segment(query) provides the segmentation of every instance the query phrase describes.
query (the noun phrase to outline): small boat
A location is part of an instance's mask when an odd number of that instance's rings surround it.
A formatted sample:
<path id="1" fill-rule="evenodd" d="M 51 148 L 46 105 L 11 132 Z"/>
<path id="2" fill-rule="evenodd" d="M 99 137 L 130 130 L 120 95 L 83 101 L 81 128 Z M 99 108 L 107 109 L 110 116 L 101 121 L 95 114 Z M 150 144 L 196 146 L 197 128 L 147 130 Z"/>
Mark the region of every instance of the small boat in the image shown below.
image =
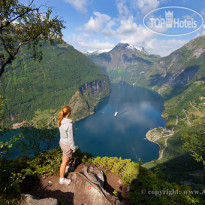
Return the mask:
<path id="1" fill-rule="evenodd" d="M 114 117 L 116 117 L 118 113 L 119 112 L 115 112 Z"/>

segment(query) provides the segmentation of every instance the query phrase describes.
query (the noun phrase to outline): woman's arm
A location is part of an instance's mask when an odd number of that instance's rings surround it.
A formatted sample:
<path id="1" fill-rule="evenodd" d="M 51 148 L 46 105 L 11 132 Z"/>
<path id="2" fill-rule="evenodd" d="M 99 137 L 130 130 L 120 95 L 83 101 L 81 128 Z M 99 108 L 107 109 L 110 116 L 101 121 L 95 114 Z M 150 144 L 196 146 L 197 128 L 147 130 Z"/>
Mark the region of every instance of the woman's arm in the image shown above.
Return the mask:
<path id="1" fill-rule="evenodd" d="M 69 144 L 72 150 L 75 151 L 76 148 L 75 145 L 73 134 L 74 133 L 73 130 L 73 124 L 71 123 L 70 122 L 67 132 Z"/>

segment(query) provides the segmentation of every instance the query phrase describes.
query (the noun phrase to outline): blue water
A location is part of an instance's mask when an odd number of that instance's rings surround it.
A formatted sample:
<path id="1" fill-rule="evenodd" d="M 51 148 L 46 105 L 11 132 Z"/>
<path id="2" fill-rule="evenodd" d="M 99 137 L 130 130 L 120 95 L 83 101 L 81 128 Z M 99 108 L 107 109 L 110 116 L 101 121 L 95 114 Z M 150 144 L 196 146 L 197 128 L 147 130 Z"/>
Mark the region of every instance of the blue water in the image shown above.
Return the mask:
<path id="1" fill-rule="evenodd" d="M 125 158 L 130 158 L 134 161 L 137 161 L 140 157 L 144 163 L 145 162 L 158 158 L 159 146 L 145 139 L 145 133 L 152 128 L 166 125 L 165 122 L 161 116 L 161 113 L 164 108 L 162 99 L 159 95 L 144 88 L 136 87 L 124 84 L 111 84 L 111 92 L 110 96 L 100 101 L 95 110 L 95 114 L 87 118 L 75 123 L 75 140 L 77 145 L 84 151 L 94 154 L 94 156 L 115 156 Z M 114 117 L 114 112 L 118 112 L 118 116 Z"/>
<path id="2" fill-rule="evenodd" d="M 111 84 L 111 91 L 110 95 L 99 102 L 95 109 L 95 114 L 77 122 L 74 124 L 75 130 L 75 143 L 82 151 L 91 153 L 95 156 L 113 156 L 125 158 L 130 158 L 134 161 L 138 161 L 140 157 L 144 163 L 158 158 L 159 146 L 145 139 L 145 133 L 152 128 L 164 126 L 165 122 L 161 116 L 161 113 L 164 108 L 162 98 L 156 93 L 146 89 L 125 84 Z M 14 135 L 16 136 L 23 131 L 21 129 L 10 131 L 0 137 L 2 140 L 9 139 Z M 21 155 L 19 147 L 14 146 L 11 150 L 9 157 L 11 159 Z M 58 147 L 59 135 L 52 143 L 52 148 Z M 118 112 L 118 116 L 114 117 L 114 112 Z M 28 131 L 24 129 L 24 136 Z"/>

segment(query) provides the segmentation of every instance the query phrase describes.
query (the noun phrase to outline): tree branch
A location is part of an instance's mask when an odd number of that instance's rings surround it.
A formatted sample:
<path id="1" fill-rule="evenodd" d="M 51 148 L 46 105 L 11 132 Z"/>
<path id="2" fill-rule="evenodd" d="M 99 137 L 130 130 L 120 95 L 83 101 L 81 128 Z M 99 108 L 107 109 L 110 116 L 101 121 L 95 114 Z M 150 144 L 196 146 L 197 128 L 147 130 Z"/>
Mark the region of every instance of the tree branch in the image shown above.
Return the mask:
<path id="1" fill-rule="evenodd" d="M 16 20 L 17 19 L 32 11 L 39 11 L 40 7 L 32 9 L 29 9 L 16 17 L 13 19 L 7 22 L 5 25 L 1 26 L 0 25 L 0 30 L 1 30 L 5 27 L 6 27 Z"/>
<path id="2" fill-rule="evenodd" d="M 47 10 L 45 18 L 41 16 L 40 9 L 43 5 L 39 7 L 32 6 L 35 0 L 29 0 L 29 6 L 25 6 L 18 1 L 12 1 L 6 6 L 1 9 L 3 9 L 0 13 L 0 41 L 2 49 L 2 54 L 0 51 L 0 63 L 1 61 L 0 70 L 0 78 L 5 70 L 6 65 L 12 63 L 18 53 L 23 45 L 28 44 L 32 46 L 33 50 L 33 55 L 36 59 L 36 55 L 40 59 L 41 55 L 41 51 L 39 54 L 37 47 L 40 40 L 51 40 L 55 37 L 57 39 L 62 39 L 62 34 L 61 29 L 64 29 L 63 21 L 57 18 L 50 19 L 50 15 L 52 12 L 51 8 Z M 13 25 L 12 21 L 13 22 L 18 19 L 20 23 L 19 25 Z"/>
<path id="3" fill-rule="evenodd" d="M 29 7 L 33 4 L 34 0 L 32 0 L 30 4 L 29 3 Z"/>
<path id="4" fill-rule="evenodd" d="M 2 42 L 5 49 L 11 58 L 15 58 L 14 57 L 9 50 L 9 49 L 6 44 L 3 37 L 2 32 L 0 35 L 0 38 Z"/>
<path id="5" fill-rule="evenodd" d="M 5 66 L 10 63 L 12 62 L 19 51 L 19 50 L 21 47 L 22 46 L 31 42 L 36 39 L 41 35 L 39 34 L 30 39 L 26 41 L 22 42 L 20 42 L 14 54 L 12 55 L 9 51 L 6 45 L 4 40 L 0 34 L 0 37 L 1 39 L 5 48 L 9 55 L 9 56 L 5 62 L 3 59 L 1 60 L 2 64 L 0 70 L 0 77 L 1 77 L 5 69 Z"/>
<path id="6" fill-rule="evenodd" d="M 33 41 L 37 39 L 40 35 L 39 33 L 38 35 L 37 35 L 34 37 L 30 39 L 23 42 L 20 42 L 17 48 L 15 54 L 14 52 L 14 56 L 17 55 L 18 51 L 19 52 L 20 47 Z"/>
<path id="7" fill-rule="evenodd" d="M 13 59 L 9 56 L 6 61 L 2 63 L 0 70 L 0 77 L 1 77 L 5 69 L 5 66 L 10 63 L 11 63 Z"/>

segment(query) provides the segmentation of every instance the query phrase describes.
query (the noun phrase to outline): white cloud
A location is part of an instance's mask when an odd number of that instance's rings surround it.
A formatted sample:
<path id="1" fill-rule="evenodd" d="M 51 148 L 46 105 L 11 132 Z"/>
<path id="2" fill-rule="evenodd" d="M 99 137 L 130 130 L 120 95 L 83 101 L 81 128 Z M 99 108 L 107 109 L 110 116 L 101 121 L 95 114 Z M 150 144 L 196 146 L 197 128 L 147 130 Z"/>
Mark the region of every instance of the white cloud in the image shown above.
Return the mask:
<path id="1" fill-rule="evenodd" d="M 202 36 L 200 35 L 205 35 L 205 23 L 200 30 L 196 33 L 195 37 Z"/>
<path id="2" fill-rule="evenodd" d="M 135 21 L 133 16 L 131 16 L 127 19 L 124 19 L 120 21 L 120 25 L 118 29 L 117 28 L 117 33 L 118 37 L 120 40 L 120 42 L 124 42 L 141 46 L 143 46 L 144 42 L 148 40 L 155 35 L 154 33 L 147 29 L 143 26 L 141 25 L 137 25 Z"/>
<path id="3" fill-rule="evenodd" d="M 109 36 L 114 35 L 115 32 L 114 31 L 112 28 L 115 24 L 114 20 L 112 19 L 111 18 L 109 15 L 100 13 L 95 11 L 94 14 L 94 18 L 92 15 L 89 20 L 83 27 L 85 30 L 90 32 L 90 31 L 94 33 L 101 33 L 106 36 Z"/>
<path id="4" fill-rule="evenodd" d="M 130 13 L 130 12 L 127 6 L 125 5 L 127 4 L 126 0 L 121 0 L 117 1 L 117 6 L 120 17 L 124 17 L 129 15 Z"/>
<path id="5" fill-rule="evenodd" d="M 134 21 L 133 17 L 129 17 L 129 19 L 121 21 L 121 25 L 118 29 L 117 31 L 120 42 L 132 44 L 137 46 L 141 46 L 146 48 L 144 49 L 148 51 L 148 53 L 157 54 L 164 56 L 169 55 L 170 53 L 184 45 L 187 41 L 185 40 L 180 40 L 174 39 L 168 40 L 160 40 L 156 38 L 157 35 L 143 26 L 141 25 L 137 25 Z"/>
<path id="6" fill-rule="evenodd" d="M 157 54 L 161 56 L 166 56 L 170 54 L 172 52 L 181 47 L 188 42 L 188 40 L 172 39 L 165 39 L 161 40 L 156 38 L 157 35 L 156 35 L 149 31 L 147 29 L 140 25 L 139 26 L 135 25 L 135 30 L 131 32 L 129 36 L 129 32 L 125 32 L 130 29 L 129 26 L 125 29 L 121 26 L 121 34 L 118 30 L 119 34 L 118 32 L 119 41 L 123 43 L 127 43 L 138 46 L 143 46 L 148 53 L 153 54 Z M 94 40 L 87 39 L 87 36 L 79 35 L 78 36 L 74 34 L 72 39 L 70 39 L 68 43 L 72 45 L 77 49 L 83 52 L 88 51 L 92 51 L 106 49 L 111 49 L 117 44 L 115 43 L 114 43 L 109 40 L 104 40 L 92 39 Z"/>
<path id="7" fill-rule="evenodd" d="M 143 14 L 147 13 L 152 10 L 158 7 L 160 3 L 158 0 L 132 0 L 132 5 L 137 8 L 140 9 Z"/>
<path id="8" fill-rule="evenodd" d="M 77 36 L 74 34 L 72 39 L 67 40 L 69 41 L 68 43 L 72 44 L 75 48 L 83 52 L 88 51 L 92 51 L 106 49 L 111 49 L 116 45 L 107 41 L 103 42 L 105 41 L 100 41 L 97 39 L 89 40 L 85 40 L 87 39 L 81 38 L 83 37 L 79 35 Z"/>
<path id="9" fill-rule="evenodd" d="M 119 42 L 132 44 L 133 45 L 145 47 L 148 52 L 154 54 L 158 54 L 162 56 L 165 56 L 184 45 L 188 41 L 184 40 L 174 39 L 161 40 L 157 38 L 158 35 L 146 28 L 141 24 L 137 24 L 137 19 L 133 13 L 134 9 L 136 11 L 134 14 L 140 13 L 143 15 L 147 12 L 154 9 L 158 7 L 160 3 L 159 0 L 117 0 L 116 3 L 119 15 L 119 18 L 113 18 L 107 14 L 94 11 L 87 23 L 86 23 L 77 30 L 82 32 L 73 38 L 72 41 L 75 47 L 81 51 L 111 49 L 116 45 L 113 43 L 117 38 Z M 165 30 L 165 28 L 158 28 L 161 32 Z M 104 36 L 104 39 L 98 40 L 99 35 L 100 37 Z"/>
<path id="10" fill-rule="evenodd" d="M 94 18 L 93 15 L 90 19 L 83 27 L 85 31 L 93 32 L 93 34 L 103 34 L 105 38 L 105 41 L 100 41 L 96 39 L 92 40 L 88 40 L 87 37 L 90 39 L 91 36 L 84 33 L 76 37 L 74 37 L 73 42 L 76 42 L 74 46 L 78 49 L 82 51 L 93 50 L 110 49 L 116 46 L 112 43 L 111 43 L 109 38 L 106 38 L 108 36 L 113 36 L 119 39 L 119 42 L 132 44 L 133 45 L 145 47 L 148 52 L 154 54 L 158 54 L 162 56 L 165 56 L 184 45 L 188 41 L 184 40 L 173 39 L 165 40 L 160 40 L 156 38 L 157 35 L 143 26 L 137 24 L 135 19 L 133 16 L 129 16 L 118 21 L 119 25 L 115 30 L 111 27 L 116 24 L 111 17 L 105 14 L 101 14 L 100 12 L 94 12 Z M 165 28 L 160 28 L 163 29 Z"/>
<path id="11" fill-rule="evenodd" d="M 91 36 L 87 33 L 82 33 L 82 36 L 84 37 L 88 37 Z"/>
<path id="12" fill-rule="evenodd" d="M 126 17 L 132 13 L 134 12 L 135 13 L 139 16 L 139 12 L 144 15 L 145 14 L 154 9 L 158 8 L 160 1 L 158 0 L 117 0 L 117 6 L 120 18 Z"/>
<path id="13" fill-rule="evenodd" d="M 202 35 L 205 35 L 205 23 L 203 26 Z"/>
<path id="14" fill-rule="evenodd" d="M 205 16 L 205 10 L 204 8 L 201 12 L 202 15 Z"/>
<path id="15" fill-rule="evenodd" d="M 120 25 L 117 30 L 116 32 L 118 36 L 120 42 L 124 43 L 128 43 L 133 45 L 145 47 L 145 50 L 149 51 L 148 52 L 148 53 L 157 54 L 164 56 L 169 55 L 170 53 L 184 45 L 187 41 L 185 40 L 171 39 L 164 40 L 160 40 L 156 38 L 157 35 L 143 26 L 144 25 L 137 25 L 133 16 L 129 16 L 129 18 L 128 19 L 124 19 L 120 21 Z M 164 31 L 164 27 L 160 29 Z"/>
<path id="16" fill-rule="evenodd" d="M 87 11 L 86 7 L 88 3 L 88 1 L 86 0 L 66 0 L 66 2 L 70 3 L 75 9 L 83 13 L 86 13 Z"/>
<path id="17" fill-rule="evenodd" d="M 146 50 L 150 53 L 155 54 L 159 54 L 161 56 L 166 56 L 168 55 L 177 49 L 181 47 L 188 42 L 188 40 L 184 40 L 172 39 L 160 40 L 155 38 L 149 39 L 151 40 L 146 41 L 144 45 Z"/>

